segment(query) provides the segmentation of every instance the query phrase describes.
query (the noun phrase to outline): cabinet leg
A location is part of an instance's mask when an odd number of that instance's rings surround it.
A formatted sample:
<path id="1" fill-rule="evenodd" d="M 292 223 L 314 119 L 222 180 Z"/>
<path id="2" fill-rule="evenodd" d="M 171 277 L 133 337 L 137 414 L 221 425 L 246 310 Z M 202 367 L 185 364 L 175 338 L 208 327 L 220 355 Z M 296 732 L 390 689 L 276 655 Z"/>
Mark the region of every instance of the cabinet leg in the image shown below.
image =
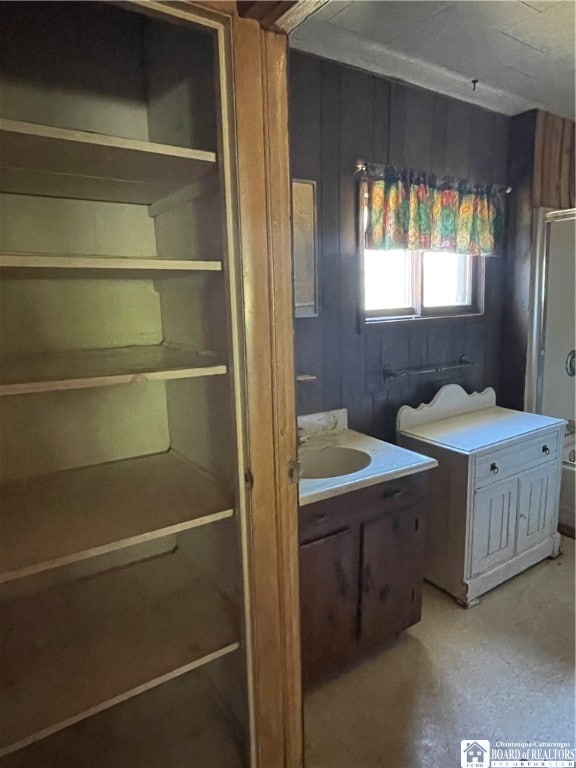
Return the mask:
<path id="1" fill-rule="evenodd" d="M 556 559 L 561 553 L 560 544 L 561 546 L 561 537 L 559 533 L 556 533 L 553 538 L 553 552 L 549 555 L 549 559 Z"/>

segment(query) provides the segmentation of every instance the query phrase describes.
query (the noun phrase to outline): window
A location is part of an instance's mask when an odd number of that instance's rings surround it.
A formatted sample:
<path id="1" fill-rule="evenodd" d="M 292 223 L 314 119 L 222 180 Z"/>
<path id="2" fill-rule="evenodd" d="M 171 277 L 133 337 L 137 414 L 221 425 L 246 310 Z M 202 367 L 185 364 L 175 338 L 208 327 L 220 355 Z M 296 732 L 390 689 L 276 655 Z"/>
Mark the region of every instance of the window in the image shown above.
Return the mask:
<path id="1" fill-rule="evenodd" d="M 365 249 L 364 254 L 364 310 L 368 321 L 384 320 L 406 317 L 428 317 L 482 313 L 484 259 L 480 257 L 453 253 L 399 250 L 381 251 Z"/>

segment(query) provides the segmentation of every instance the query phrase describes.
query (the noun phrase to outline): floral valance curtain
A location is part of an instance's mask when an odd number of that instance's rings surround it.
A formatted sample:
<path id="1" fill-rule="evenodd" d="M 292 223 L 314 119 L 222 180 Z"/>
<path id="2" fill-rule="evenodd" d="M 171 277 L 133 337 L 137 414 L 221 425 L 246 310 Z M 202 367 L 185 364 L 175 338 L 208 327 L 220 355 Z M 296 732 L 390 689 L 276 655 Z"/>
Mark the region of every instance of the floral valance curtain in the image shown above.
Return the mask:
<path id="1" fill-rule="evenodd" d="M 393 169 L 388 169 L 378 177 L 361 179 L 360 187 L 366 215 L 365 248 L 381 250 L 402 249 L 437 251 L 477 255 L 493 255 L 501 227 L 502 220 L 498 191 L 492 186 L 471 186 L 466 182 L 441 179 L 431 176 L 417 175 L 410 171 L 398 172 Z"/>

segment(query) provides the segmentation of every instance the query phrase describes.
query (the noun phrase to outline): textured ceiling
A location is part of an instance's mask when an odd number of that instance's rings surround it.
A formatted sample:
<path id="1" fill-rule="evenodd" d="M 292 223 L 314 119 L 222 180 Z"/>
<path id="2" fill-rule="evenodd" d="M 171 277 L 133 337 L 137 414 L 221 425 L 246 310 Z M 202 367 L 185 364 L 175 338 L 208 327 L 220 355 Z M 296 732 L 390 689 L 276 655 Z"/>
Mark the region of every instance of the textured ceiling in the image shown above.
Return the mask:
<path id="1" fill-rule="evenodd" d="M 344 2 L 332 0 L 292 33 L 290 42 L 293 47 L 426 87 L 512 115 L 533 108 L 541 108 L 562 116 L 574 118 L 575 74 L 575 0 L 460 0 L 453 2 L 381 0 L 377 2 Z M 478 79 L 477 91 L 472 91 L 471 79 Z"/>

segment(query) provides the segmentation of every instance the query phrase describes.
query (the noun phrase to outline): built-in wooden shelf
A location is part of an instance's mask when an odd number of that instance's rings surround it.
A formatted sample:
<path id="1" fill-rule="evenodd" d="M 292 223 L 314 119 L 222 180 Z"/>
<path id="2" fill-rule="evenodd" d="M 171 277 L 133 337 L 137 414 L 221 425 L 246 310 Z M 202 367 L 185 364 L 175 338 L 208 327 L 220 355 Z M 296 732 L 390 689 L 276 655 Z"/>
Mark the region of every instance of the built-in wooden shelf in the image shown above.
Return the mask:
<path id="1" fill-rule="evenodd" d="M 179 551 L 171 553 L 4 602 L 0 619 L 2 635 L 2 653 L 0 659 L 0 756 L 19 749 L 234 651 L 239 647 L 237 621 L 231 606 L 209 582 L 191 576 L 191 562 Z"/>
<path id="2" fill-rule="evenodd" d="M 0 118 L 0 192 L 142 204 L 148 205 L 209 174 L 216 164 L 216 153 L 180 147 Z"/>
<path id="3" fill-rule="evenodd" d="M 213 352 L 196 352 L 160 344 L 152 346 L 141 346 L 21 355 L 9 354 L 4 356 L 0 372 L 0 395 L 13 395 L 114 385 L 156 380 L 166 380 L 226 374 L 227 368 Z"/>
<path id="4" fill-rule="evenodd" d="M 68 564 L 218 521 L 233 515 L 231 495 L 210 475 L 173 452 L 169 452 L 68 470 L 42 476 L 6 482 L 0 486 L 0 583 Z"/>
<path id="5" fill-rule="evenodd" d="M 245 764 L 235 737 L 234 724 L 230 722 L 220 707 L 214 691 L 199 672 L 191 672 L 167 683 L 56 734 L 21 751 L 5 757 L 0 763 L 1 768 L 92 768 L 180 768 L 187 766 L 201 768 L 242 768 Z"/>
<path id="6" fill-rule="evenodd" d="M 0 268 L 33 269 L 109 270 L 152 271 L 222 271 L 222 261 L 203 261 L 159 259 L 152 258 L 104 257 L 87 254 L 76 254 L 58 255 L 38 253 L 0 253 Z"/>

